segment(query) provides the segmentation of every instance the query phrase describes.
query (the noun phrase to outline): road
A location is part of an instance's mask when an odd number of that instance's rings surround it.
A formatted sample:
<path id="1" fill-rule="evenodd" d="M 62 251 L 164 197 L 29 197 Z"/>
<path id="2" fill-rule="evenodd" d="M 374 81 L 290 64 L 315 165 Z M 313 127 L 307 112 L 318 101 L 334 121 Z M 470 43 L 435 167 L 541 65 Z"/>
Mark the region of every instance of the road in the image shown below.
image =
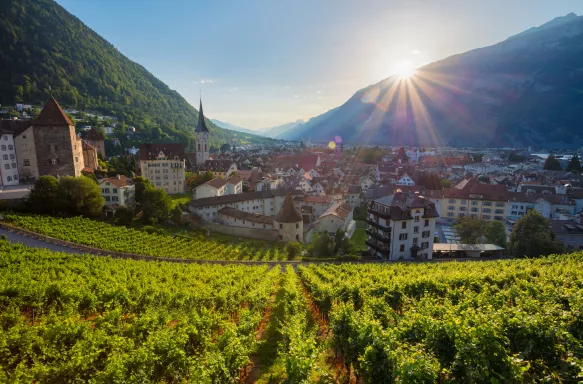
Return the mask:
<path id="1" fill-rule="evenodd" d="M 13 231 L 10 231 L 0 227 L 0 235 L 5 235 L 10 242 L 15 243 L 19 243 L 31 247 L 40 248 L 44 248 L 52 251 L 63 252 L 73 254 L 87 254 L 88 252 L 83 251 L 76 249 L 64 246 L 33 238 L 24 234 Z"/>

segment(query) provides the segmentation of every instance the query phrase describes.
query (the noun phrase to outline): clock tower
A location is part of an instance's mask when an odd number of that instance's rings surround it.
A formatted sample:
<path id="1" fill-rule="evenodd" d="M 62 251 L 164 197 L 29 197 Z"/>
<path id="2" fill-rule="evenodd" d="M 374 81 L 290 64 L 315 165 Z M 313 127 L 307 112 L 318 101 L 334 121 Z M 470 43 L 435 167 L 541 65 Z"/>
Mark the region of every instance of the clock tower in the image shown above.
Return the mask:
<path id="1" fill-rule="evenodd" d="M 210 133 L 206 125 L 203 112 L 202 100 L 200 100 L 199 118 L 197 126 L 195 130 L 196 148 L 195 152 L 196 154 L 196 165 L 203 165 L 207 159 L 209 161 L 209 147 L 210 149 L 209 137 Z"/>

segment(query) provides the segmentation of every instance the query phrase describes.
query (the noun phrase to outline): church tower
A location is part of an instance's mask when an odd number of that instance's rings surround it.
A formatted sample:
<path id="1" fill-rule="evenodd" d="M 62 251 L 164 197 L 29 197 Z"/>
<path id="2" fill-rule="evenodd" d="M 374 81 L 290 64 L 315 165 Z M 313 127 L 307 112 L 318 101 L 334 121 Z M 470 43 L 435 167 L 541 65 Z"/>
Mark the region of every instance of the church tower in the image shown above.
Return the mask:
<path id="1" fill-rule="evenodd" d="M 207 159 L 209 161 L 209 150 L 210 146 L 209 139 L 210 133 L 206 125 L 203 112 L 202 100 L 200 100 L 199 117 L 198 124 L 195 130 L 196 146 L 196 165 L 203 165 Z"/>

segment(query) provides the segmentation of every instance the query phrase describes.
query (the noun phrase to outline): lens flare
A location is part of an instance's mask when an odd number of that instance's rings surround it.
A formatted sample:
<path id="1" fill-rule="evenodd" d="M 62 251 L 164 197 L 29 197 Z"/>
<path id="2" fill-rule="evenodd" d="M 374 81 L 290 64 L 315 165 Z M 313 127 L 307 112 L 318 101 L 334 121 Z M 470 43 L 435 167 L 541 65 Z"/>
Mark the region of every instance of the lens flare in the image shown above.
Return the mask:
<path id="1" fill-rule="evenodd" d="M 339 136 L 335 136 L 334 141 L 335 143 L 340 144 L 342 142 L 342 138 Z"/>
<path id="2" fill-rule="evenodd" d="M 335 149 L 336 147 L 336 143 L 334 141 L 330 141 L 332 142 L 329 142 L 328 147 L 331 149 Z"/>

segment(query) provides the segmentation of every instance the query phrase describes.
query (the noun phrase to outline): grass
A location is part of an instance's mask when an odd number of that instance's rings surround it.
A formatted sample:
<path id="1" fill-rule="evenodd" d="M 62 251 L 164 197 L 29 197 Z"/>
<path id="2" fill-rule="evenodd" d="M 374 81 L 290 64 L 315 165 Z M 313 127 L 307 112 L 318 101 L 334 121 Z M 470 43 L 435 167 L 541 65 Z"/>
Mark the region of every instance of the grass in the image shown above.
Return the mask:
<path id="1" fill-rule="evenodd" d="M 181 193 L 183 194 L 179 194 L 169 195 L 172 201 L 172 209 L 178 204 L 182 204 L 184 205 L 191 201 L 191 194 L 189 193 Z"/>
<path id="2" fill-rule="evenodd" d="M 357 227 L 353 235 L 350 240 L 353 245 L 359 250 L 364 250 L 367 248 L 365 244 L 366 236 L 365 230 L 366 224 L 364 221 L 356 221 L 357 225 L 356 224 Z"/>

